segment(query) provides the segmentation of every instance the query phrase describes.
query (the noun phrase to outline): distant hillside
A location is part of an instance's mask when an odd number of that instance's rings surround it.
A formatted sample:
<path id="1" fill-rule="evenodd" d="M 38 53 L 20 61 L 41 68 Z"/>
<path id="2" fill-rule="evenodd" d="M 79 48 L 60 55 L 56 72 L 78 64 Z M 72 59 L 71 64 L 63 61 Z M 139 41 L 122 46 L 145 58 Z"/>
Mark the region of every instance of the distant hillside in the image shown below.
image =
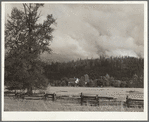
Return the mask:
<path id="1" fill-rule="evenodd" d="M 107 73 L 112 79 L 118 80 L 129 81 L 133 83 L 132 79 L 134 78 L 134 83 L 138 82 L 143 81 L 144 73 L 144 60 L 143 58 L 125 57 L 111 57 L 109 58 L 101 57 L 97 59 L 81 59 L 74 61 L 74 60 L 67 62 L 56 62 L 56 60 L 53 62 L 49 59 L 50 64 L 46 65 L 45 66 L 45 73 L 46 77 L 50 80 L 60 80 L 64 77 L 70 78 L 77 77 L 75 78 L 80 78 L 86 74 L 88 74 L 90 79 L 94 80 L 102 78 L 100 77 L 102 76 L 106 76 Z M 54 58 L 54 56 L 57 57 L 59 60 L 64 61 L 65 59 L 65 57 L 58 57 L 58 55 L 53 55 Z M 52 55 L 51 58 L 52 60 Z M 136 76 L 136 80 L 135 78 Z"/>
<path id="2" fill-rule="evenodd" d="M 52 52 L 51 54 L 45 53 L 40 56 L 42 61 L 49 63 L 54 62 L 67 62 L 73 59 L 70 58 L 69 59 L 67 55 L 62 55 L 55 53 Z"/>

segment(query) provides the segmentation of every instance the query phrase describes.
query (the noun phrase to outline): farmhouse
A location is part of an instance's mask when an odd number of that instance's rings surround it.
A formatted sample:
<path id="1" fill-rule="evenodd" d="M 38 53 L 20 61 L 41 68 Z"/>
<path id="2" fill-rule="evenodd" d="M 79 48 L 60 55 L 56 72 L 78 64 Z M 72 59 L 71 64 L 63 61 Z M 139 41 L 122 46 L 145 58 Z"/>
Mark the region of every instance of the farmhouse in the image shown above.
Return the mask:
<path id="1" fill-rule="evenodd" d="M 79 84 L 79 79 L 77 78 L 69 78 L 68 81 L 69 79 L 68 86 L 77 86 L 78 82 Z"/>

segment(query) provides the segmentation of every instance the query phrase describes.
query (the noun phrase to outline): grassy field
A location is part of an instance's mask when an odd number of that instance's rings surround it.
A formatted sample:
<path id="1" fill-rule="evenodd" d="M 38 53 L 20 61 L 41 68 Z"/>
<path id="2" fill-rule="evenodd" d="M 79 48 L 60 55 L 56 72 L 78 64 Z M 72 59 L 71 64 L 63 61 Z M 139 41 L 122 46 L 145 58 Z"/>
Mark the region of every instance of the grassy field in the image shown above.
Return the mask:
<path id="1" fill-rule="evenodd" d="M 40 100 L 19 100 L 8 97 L 5 97 L 4 102 L 4 110 L 7 111 L 135 111 L 142 112 L 143 110 L 143 108 L 125 108 L 121 106 L 112 106 L 108 105 L 100 106 L 88 106 L 90 105 L 85 106 L 81 106 L 79 102 L 73 103 L 70 101 L 61 101 L 57 100 L 56 102 Z M 126 95 L 130 95 L 129 96 L 135 93 L 135 95 L 133 95 L 133 97 L 141 99 L 143 99 L 143 89 L 137 88 L 94 88 L 76 87 L 48 87 L 46 91 L 46 92 L 51 93 L 56 93 L 56 95 L 62 95 L 71 96 L 79 96 L 82 91 L 85 94 L 92 94 L 102 96 L 111 96 L 117 98 L 118 100 L 125 101 L 126 99 Z M 37 90 L 33 92 L 38 92 L 40 91 L 39 90 L 37 91 Z"/>
<path id="2" fill-rule="evenodd" d="M 98 87 L 100 88 L 94 87 L 48 87 L 46 91 L 48 93 L 56 93 L 58 95 L 62 95 L 75 96 L 79 96 L 81 92 L 84 94 L 90 94 L 102 96 L 112 97 L 117 98 L 122 101 L 125 101 L 126 100 L 126 96 L 129 95 L 129 97 L 136 99 L 143 99 L 144 89 L 142 88 L 120 88 L 106 87 L 102 88 Z"/>
<path id="3" fill-rule="evenodd" d="M 4 111 L 105 111 L 103 112 L 108 111 L 115 111 L 132 112 L 143 112 L 143 108 L 139 109 L 141 108 L 124 108 L 120 106 L 81 106 L 78 104 L 72 104 L 68 102 L 69 103 L 57 102 L 48 101 L 40 100 L 18 100 L 7 98 L 5 98 L 4 109 Z"/>

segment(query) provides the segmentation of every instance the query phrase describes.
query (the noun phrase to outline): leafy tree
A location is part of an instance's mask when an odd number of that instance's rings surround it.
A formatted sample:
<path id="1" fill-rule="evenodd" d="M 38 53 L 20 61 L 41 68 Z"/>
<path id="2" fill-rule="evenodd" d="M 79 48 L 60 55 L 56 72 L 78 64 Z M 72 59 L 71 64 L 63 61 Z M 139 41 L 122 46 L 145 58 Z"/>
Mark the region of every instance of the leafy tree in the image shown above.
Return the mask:
<path id="1" fill-rule="evenodd" d="M 67 85 L 65 81 L 66 80 L 62 80 L 61 82 L 61 86 L 66 86 Z"/>
<path id="2" fill-rule="evenodd" d="M 112 77 L 109 78 L 110 84 L 110 86 L 113 86 L 114 80 L 114 78 Z"/>
<path id="3" fill-rule="evenodd" d="M 79 83 L 78 84 L 79 86 L 84 87 L 85 85 L 85 79 L 83 75 L 80 79 Z"/>
<path id="4" fill-rule="evenodd" d="M 98 88 L 99 87 L 103 87 L 104 86 L 104 82 L 102 78 L 98 79 L 93 81 L 95 82 L 96 80 L 97 83 Z"/>
<path id="5" fill-rule="evenodd" d="M 90 80 L 87 85 L 87 86 L 92 87 L 98 86 L 97 85 L 97 81 Z"/>
<path id="6" fill-rule="evenodd" d="M 126 81 L 121 81 L 120 87 L 126 87 L 127 85 Z"/>
<path id="7" fill-rule="evenodd" d="M 119 80 L 115 80 L 113 85 L 115 86 L 113 87 L 120 87 L 121 83 L 121 81 Z"/>
<path id="8" fill-rule="evenodd" d="M 66 85 L 64 86 L 68 86 L 69 79 L 66 77 L 65 77 L 60 80 L 63 80 L 61 81 L 65 83 L 62 83 Z"/>
<path id="9" fill-rule="evenodd" d="M 139 85 L 142 89 L 144 86 L 144 80 L 143 76 L 140 76 L 139 81 Z"/>
<path id="10" fill-rule="evenodd" d="M 135 86 L 133 80 L 129 80 L 127 84 L 128 84 L 128 87 L 134 88 Z"/>
<path id="11" fill-rule="evenodd" d="M 110 86 L 110 77 L 107 73 L 105 77 L 104 75 L 104 79 L 103 77 L 104 81 L 105 86 Z"/>
<path id="12" fill-rule="evenodd" d="M 138 85 L 139 82 L 139 79 L 137 75 L 135 73 L 132 78 L 134 86 L 137 87 L 138 87 L 139 83 Z"/>
<path id="13" fill-rule="evenodd" d="M 47 85 L 47 81 L 44 76 L 43 73 L 42 65 L 40 65 L 40 58 L 39 58 L 42 53 L 46 51 L 50 53 L 51 49 L 49 48 L 52 37 L 53 28 L 51 28 L 51 25 L 55 23 L 55 19 L 51 15 L 47 15 L 46 19 L 43 23 L 39 23 L 38 19 L 40 18 L 40 15 L 38 11 L 40 7 L 45 6 L 42 4 L 33 4 L 29 3 L 29 4 L 24 3 L 23 5 L 24 9 L 22 10 L 16 9 L 18 8 L 13 8 L 11 14 L 8 19 L 6 23 L 5 30 L 5 45 L 6 49 L 5 60 L 5 69 L 6 73 L 5 74 L 5 84 L 10 87 L 15 86 L 20 88 L 21 89 L 26 88 L 28 89 L 28 93 L 32 94 L 32 88 L 36 87 L 43 88 Z"/>

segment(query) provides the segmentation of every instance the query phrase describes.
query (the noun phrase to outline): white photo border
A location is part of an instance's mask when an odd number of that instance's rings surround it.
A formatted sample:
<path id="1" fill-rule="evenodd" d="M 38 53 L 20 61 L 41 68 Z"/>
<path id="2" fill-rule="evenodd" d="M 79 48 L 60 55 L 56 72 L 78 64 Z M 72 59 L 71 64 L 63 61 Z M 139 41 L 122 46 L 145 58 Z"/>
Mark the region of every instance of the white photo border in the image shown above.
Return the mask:
<path id="1" fill-rule="evenodd" d="M 79 1 L 75 2 L 71 1 L 63 2 L 65 1 L 52 1 L 48 2 L 42 1 L 32 1 L 34 2 L 25 1 L 21 2 L 17 1 L 18 2 L 0 2 L 2 3 L 1 6 L 2 7 L 1 12 L 1 41 L 1 61 L 2 65 L 1 72 L 1 96 L 2 101 L 1 105 L 2 117 L 2 121 L 12 121 L 12 120 L 16 121 L 20 120 L 21 121 L 56 121 L 54 120 L 61 121 L 71 121 L 75 120 L 82 121 L 89 120 L 87 121 L 96 120 L 104 120 L 108 121 L 119 120 L 147 120 L 148 118 L 148 6 L 147 1 L 100 1 Z M 41 3 L 60 4 L 144 4 L 144 112 L 65 112 L 61 111 L 57 112 L 19 112 L 21 111 L 15 112 L 8 112 L 4 111 L 4 62 L 4 51 L 5 53 L 4 44 L 4 32 L 5 12 L 5 4 L 8 3 L 25 3 L 23 2 L 30 3 Z"/>

